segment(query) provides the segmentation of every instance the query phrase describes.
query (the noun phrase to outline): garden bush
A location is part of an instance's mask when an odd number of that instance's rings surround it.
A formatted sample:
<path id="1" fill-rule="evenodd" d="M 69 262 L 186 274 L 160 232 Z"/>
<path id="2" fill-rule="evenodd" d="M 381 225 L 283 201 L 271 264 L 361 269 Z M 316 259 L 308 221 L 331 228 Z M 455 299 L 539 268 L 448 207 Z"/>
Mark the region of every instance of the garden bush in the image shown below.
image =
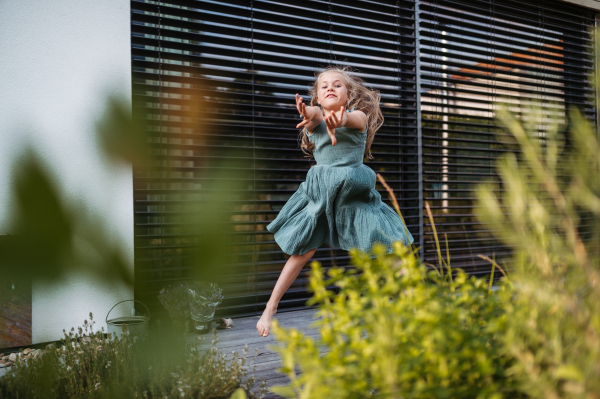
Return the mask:
<path id="1" fill-rule="evenodd" d="M 181 334 L 166 330 L 158 330 L 145 337 L 140 337 L 124 334 L 120 340 L 105 336 L 102 331 L 93 331 L 94 322 L 90 313 L 90 321 L 85 321 L 83 326 L 65 333 L 60 346 L 51 345 L 35 358 L 17 360 L 14 368 L 0 379 L 0 398 L 42 398 L 46 399 L 97 398 L 228 398 L 240 388 L 251 398 L 261 398 L 266 391 L 265 382 L 254 390 L 255 380 L 247 360 L 247 350 L 240 356 L 234 353 L 230 359 L 216 349 L 216 334 L 211 348 L 202 353 L 198 353 L 197 342 L 188 345 Z"/>
<path id="2" fill-rule="evenodd" d="M 501 196 L 495 186 L 482 186 L 477 192 L 480 205 L 478 209 L 480 220 L 494 231 L 502 241 L 513 249 L 511 279 L 515 287 L 515 300 L 506 302 L 505 309 L 508 320 L 502 341 L 508 356 L 512 356 L 517 360 L 509 372 L 518 377 L 520 390 L 535 398 L 600 398 L 600 261 L 599 257 L 600 209 L 600 146 L 596 129 L 575 108 L 570 111 L 567 131 L 560 120 L 552 120 L 543 109 L 533 107 L 529 112 L 529 123 L 523 123 L 506 108 L 499 109 L 499 120 L 520 148 L 520 157 L 509 152 L 498 161 L 498 171 L 504 189 Z M 536 121 L 548 121 L 540 126 Z"/>
<path id="3" fill-rule="evenodd" d="M 459 270 L 453 275 L 425 267 L 410 249 L 396 242 L 393 254 L 386 254 L 384 247 L 374 247 L 375 258 L 356 250 L 350 251 L 355 269 L 331 268 L 326 277 L 319 263 L 313 261 L 310 285 L 315 294 L 310 303 L 319 305 L 317 325 L 322 339 L 316 340 L 293 329 L 283 329 L 275 323 L 273 330 L 280 344 L 283 370 L 291 379 L 290 386 L 274 388 L 276 392 L 288 397 L 313 398 L 333 397 L 338 398 L 440 398 L 513 397 L 517 395 L 513 382 L 505 371 L 513 364 L 503 355 L 498 340 L 498 332 L 504 330 L 507 320 L 500 301 L 511 289 L 511 284 L 501 284 L 498 291 L 492 291 L 485 280 L 468 276 Z M 340 288 L 337 294 L 327 288 L 330 284 Z M 296 365 L 301 373 L 296 374 Z"/>

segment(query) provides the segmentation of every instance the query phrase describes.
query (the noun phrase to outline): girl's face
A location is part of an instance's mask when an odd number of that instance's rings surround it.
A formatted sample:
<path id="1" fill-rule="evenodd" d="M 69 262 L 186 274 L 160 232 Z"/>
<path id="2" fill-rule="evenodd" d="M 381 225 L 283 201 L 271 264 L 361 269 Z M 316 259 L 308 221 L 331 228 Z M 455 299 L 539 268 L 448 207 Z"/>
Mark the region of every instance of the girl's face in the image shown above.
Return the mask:
<path id="1" fill-rule="evenodd" d="M 321 75 L 318 83 L 317 100 L 320 105 L 327 111 L 339 111 L 340 107 L 346 105 L 348 94 L 344 78 L 340 73 L 332 71 L 326 72 Z"/>

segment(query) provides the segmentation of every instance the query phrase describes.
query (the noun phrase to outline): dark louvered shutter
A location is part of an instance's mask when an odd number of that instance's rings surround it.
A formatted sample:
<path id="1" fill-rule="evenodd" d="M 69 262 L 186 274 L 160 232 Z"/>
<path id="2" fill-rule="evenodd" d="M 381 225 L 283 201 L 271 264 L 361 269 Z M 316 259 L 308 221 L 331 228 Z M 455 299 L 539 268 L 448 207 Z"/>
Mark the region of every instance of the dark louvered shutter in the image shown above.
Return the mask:
<path id="1" fill-rule="evenodd" d="M 227 216 L 234 249 L 220 279 L 226 298 L 220 308 L 222 315 L 247 315 L 261 312 L 286 259 L 266 227 L 304 179 L 312 163 L 303 157 L 298 145 L 297 114 L 294 105 L 294 93 L 306 94 L 317 70 L 331 63 L 353 66 L 359 70 L 359 76 L 381 92 L 385 123 L 376 136 L 372 151 L 375 159 L 366 164 L 382 174 L 396 193 L 409 229 L 418 243 L 420 239 L 420 200 L 415 17 L 415 1 L 215 1 L 169 0 L 160 2 L 133 0 L 132 5 L 132 48 L 134 115 L 150 122 L 149 133 L 162 160 L 160 174 L 134 173 L 136 297 L 156 306 L 156 295 L 161 286 L 185 280 L 193 267 L 186 253 L 188 242 L 179 225 L 185 222 L 177 217 L 183 203 L 205 189 L 206 172 L 199 178 L 198 170 L 207 165 L 200 158 L 219 156 L 225 149 L 234 150 L 239 169 L 236 178 L 244 180 L 243 188 L 231 195 L 237 199 Z M 280 309 L 303 308 L 310 295 L 307 291 L 307 266 L 282 300 Z M 182 119 L 182 103 L 204 95 L 205 115 L 200 128 Z M 348 265 L 348 253 L 322 246 L 314 257 L 326 267 Z M 387 200 L 387 193 L 381 189 L 382 197 Z"/>
<path id="2" fill-rule="evenodd" d="M 511 150 L 498 142 L 496 134 L 501 132 L 494 124 L 494 102 L 502 98 L 512 104 L 513 111 L 532 102 L 542 106 L 545 112 L 566 119 L 566 111 L 571 106 L 578 106 L 592 123 L 596 122 L 595 93 L 587 77 L 593 67 L 593 46 L 588 34 L 589 28 L 594 26 L 594 12 L 565 2 L 545 1 L 472 0 L 433 0 L 420 2 L 420 62 L 423 157 L 423 199 L 430 203 L 441 240 L 447 235 L 453 265 L 474 274 L 487 274 L 490 266 L 476 255 L 481 254 L 501 258 L 511 250 L 493 241 L 490 233 L 482 229 L 473 217 L 474 207 L 473 189 L 478 182 L 496 179 L 495 160 L 498 155 Z M 430 223 L 425 220 L 424 235 L 425 260 L 438 264 Z"/>

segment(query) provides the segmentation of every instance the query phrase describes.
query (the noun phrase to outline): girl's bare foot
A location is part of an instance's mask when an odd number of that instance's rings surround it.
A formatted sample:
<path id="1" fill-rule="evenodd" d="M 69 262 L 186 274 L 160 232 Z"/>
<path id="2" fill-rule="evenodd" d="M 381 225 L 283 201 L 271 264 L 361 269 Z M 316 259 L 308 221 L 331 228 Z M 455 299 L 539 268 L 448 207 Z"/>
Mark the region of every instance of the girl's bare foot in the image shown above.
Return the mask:
<path id="1" fill-rule="evenodd" d="M 271 321 L 273 317 L 276 313 L 277 309 L 276 307 L 274 308 L 267 305 L 267 306 L 262 315 L 260 319 L 257 323 L 256 327 L 260 335 L 264 337 L 268 336 L 271 325 Z"/>

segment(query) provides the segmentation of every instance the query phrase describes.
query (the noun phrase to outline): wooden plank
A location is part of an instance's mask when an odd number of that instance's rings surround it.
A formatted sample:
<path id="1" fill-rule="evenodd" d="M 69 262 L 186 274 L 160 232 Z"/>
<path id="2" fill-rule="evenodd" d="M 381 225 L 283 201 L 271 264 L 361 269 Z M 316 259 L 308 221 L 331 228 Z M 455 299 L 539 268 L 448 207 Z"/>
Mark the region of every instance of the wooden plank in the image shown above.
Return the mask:
<path id="1" fill-rule="evenodd" d="M 256 323 L 258 319 L 253 320 L 235 321 L 232 329 L 217 330 L 217 335 L 220 341 L 229 337 L 233 337 L 242 335 L 247 336 L 255 335 L 260 337 L 256 328 Z M 317 320 L 312 317 L 305 317 L 291 318 L 282 318 L 276 317 L 280 325 L 285 328 L 298 328 L 303 327 L 302 330 L 311 329 L 314 324 Z M 210 333 L 200 337 L 206 337 L 212 339 L 212 335 Z"/>
<path id="2" fill-rule="evenodd" d="M 275 385 L 283 385 L 289 383 L 288 377 L 276 371 L 281 367 L 281 360 L 279 354 L 266 346 L 277 346 L 277 341 L 272 333 L 267 337 L 261 337 L 255 329 L 259 316 L 252 316 L 233 320 L 234 324 L 232 328 L 227 330 L 217 330 L 217 348 L 229 357 L 233 353 L 241 353 L 246 345 L 248 346 L 248 361 L 252 364 L 251 368 L 256 366 L 254 373 L 257 380 L 265 379 L 269 387 Z M 316 309 L 298 311 L 282 313 L 275 316 L 281 326 L 285 328 L 294 328 L 315 339 L 319 338 L 319 332 L 314 326 Z M 206 350 L 212 346 L 212 335 L 207 334 L 198 346 L 198 350 Z M 277 399 L 281 397 L 270 392 L 265 399 Z M 258 355 L 255 354 L 258 349 Z"/>
<path id="3" fill-rule="evenodd" d="M 248 340 L 248 342 L 266 342 L 274 340 L 273 334 L 271 334 L 267 337 L 260 336 L 254 325 L 252 327 L 242 326 L 234 326 L 234 327 L 228 330 L 218 330 L 217 332 L 218 344 L 222 344 L 239 340 Z M 281 326 L 285 328 L 294 328 L 304 332 L 314 330 L 316 331 L 312 324 L 301 320 L 289 321 L 285 323 L 280 323 Z M 202 339 L 199 348 L 209 347 L 212 343 L 212 334 L 206 334 Z"/>
<path id="4" fill-rule="evenodd" d="M 217 332 L 218 341 L 216 346 L 224 352 L 237 351 L 242 351 L 245 345 L 248 345 L 249 350 L 253 353 L 256 348 L 261 352 L 269 349 L 265 348 L 269 345 L 276 345 L 277 341 L 272 333 L 267 337 L 260 336 L 256 330 L 254 323 L 250 326 L 240 323 L 229 330 L 221 330 Z M 283 327 L 292 328 L 303 331 L 306 336 L 317 337 L 319 331 L 311 327 L 312 323 L 308 323 L 305 319 L 301 319 L 295 320 L 291 319 L 280 323 Z M 212 346 L 212 337 L 207 336 L 206 339 L 202 340 L 198 346 L 198 350 L 206 350 Z"/>
<path id="5" fill-rule="evenodd" d="M 225 351 L 229 351 L 233 349 L 238 348 L 243 351 L 244 345 L 248 345 L 249 349 L 260 348 L 265 348 L 270 345 L 277 345 L 277 340 L 271 335 L 265 338 L 257 334 L 255 336 L 251 335 L 245 337 L 241 336 L 230 340 L 219 340 L 216 345 L 216 347 Z M 315 338 L 320 333 L 316 330 L 311 330 L 307 331 L 304 331 L 304 335 Z M 213 345 L 210 343 L 204 343 L 198 346 L 198 350 L 204 350 L 208 349 Z"/>

